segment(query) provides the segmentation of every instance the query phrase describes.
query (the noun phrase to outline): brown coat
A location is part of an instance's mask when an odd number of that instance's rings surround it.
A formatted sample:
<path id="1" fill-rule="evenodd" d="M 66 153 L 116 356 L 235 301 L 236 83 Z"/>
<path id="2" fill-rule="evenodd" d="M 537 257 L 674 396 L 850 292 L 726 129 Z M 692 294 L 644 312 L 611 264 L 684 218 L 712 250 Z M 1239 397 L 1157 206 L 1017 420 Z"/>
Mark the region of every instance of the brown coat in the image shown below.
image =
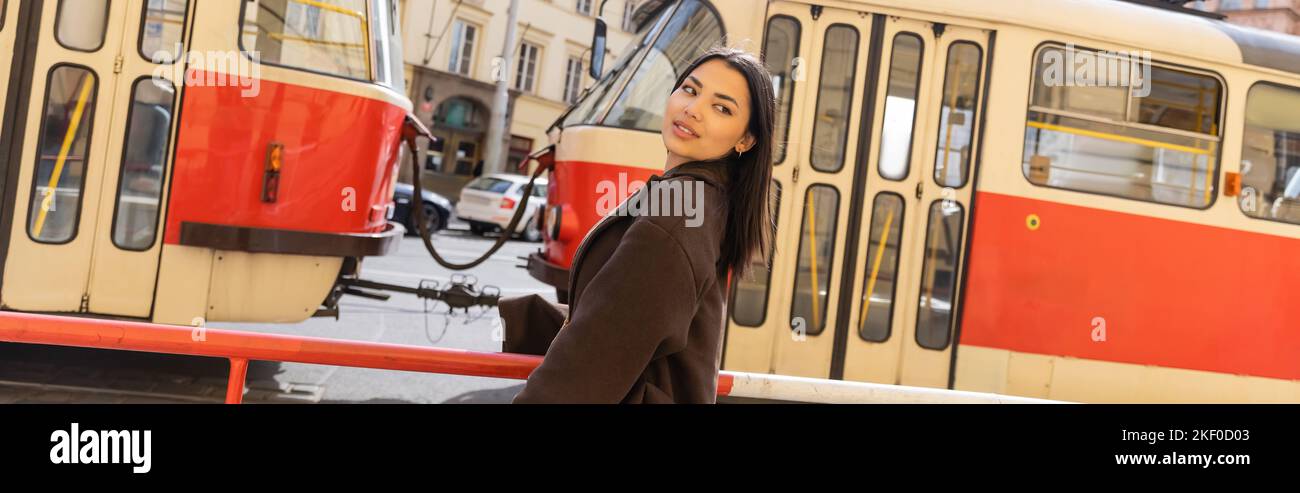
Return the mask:
<path id="1" fill-rule="evenodd" d="M 620 210 L 656 189 L 652 183 L 669 184 L 681 181 L 687 202 L 695 200 L 694 187 L 703 187 L 703 203 L 696 219 L 670 214 L 622 215 L 613 210 L 594 226 L 576 252 L 570 273 L 570 305 L 554 305 L 535 295 L 500 300 L 500 312 L 505 324 L 505 351 L 535 353 L 546 347 L 544 361 L 531 375 L 514 403 L 714 403 L 726 317 L 726 267 L 720 264 L 720 251 L 727 220 L 726 163 L 715 161 L 687 162 L 651 180 L 620 206 Z"/>

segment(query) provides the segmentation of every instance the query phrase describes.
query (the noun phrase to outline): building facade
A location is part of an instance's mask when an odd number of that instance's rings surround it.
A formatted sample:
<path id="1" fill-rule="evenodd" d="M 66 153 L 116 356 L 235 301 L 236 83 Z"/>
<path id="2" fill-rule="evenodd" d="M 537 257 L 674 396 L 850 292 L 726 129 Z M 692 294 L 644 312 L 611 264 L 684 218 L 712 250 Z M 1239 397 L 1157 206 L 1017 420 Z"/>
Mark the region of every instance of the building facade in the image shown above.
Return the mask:
<path id="1" fill-rule="evenodd" d="M 1202 0 L 1187 3 L 1187 6 L 1205 11 L 1216 12 L 1226 15 L 1229 22 L 1251 27 L 1295 35 L 1300 35 L 1300 1 L 1294 0 Z"/>
<path id="2" fill-rule="evenodd" d="M 496 77 L 503 73 L 500 56 L 506 36 L 510 0 L 403 0 L 400 9 L 407 87 L 417 115 L 440 139 L 432 144 L 422 139 L 421 152 L 422 184 L 455 202 L 463 185 L 482 172 Z M 606 68 L 632 39 L 631 15 L 638 0 L 519 0 L 515 41 L 509 60 L 507 131 L 503 143 L 506 154 L 506 172 L 514 172 L 527 155 L 547 145 L 546 129 L 593 80 L 587 73 L 591 58 L 590 42 L 601 1 L 607 2 L 603 14 L 607 27 Z M 404 167 L 400 179 L 409 181 L 409 171 Z"/>

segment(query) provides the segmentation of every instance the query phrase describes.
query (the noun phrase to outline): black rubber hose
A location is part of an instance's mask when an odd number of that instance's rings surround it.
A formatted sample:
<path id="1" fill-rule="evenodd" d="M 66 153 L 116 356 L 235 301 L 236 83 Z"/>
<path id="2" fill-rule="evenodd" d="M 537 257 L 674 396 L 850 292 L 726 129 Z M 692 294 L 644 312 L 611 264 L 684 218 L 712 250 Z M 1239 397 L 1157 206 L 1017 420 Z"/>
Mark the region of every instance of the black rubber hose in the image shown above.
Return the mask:
<path id="1" fill-rule="evenodd" d="M 413 201 L 411 209 L 418 232 L 426 248 L 436 262 L 443 267 L 452 270 L 465 270 L 475 267 L 489 258 L 502 247 L 512 234 L 526 209 L 535 181 L 548 168 L 539 166 L 523 189 L 523 196 L 509 224 L 493 246 L 479 258 L 467 263 L 453 263 L 443 258 L 436 250 L 431 240 L 431 233 L 428 229 L 424 215 L 421 179 L 421 171 L 418 165 L 418 155 L 416 139 L 421 136 L 431 139 L 436 139 L 426 127 L 414 116 L 408 114 L 403 130 L 403 137 L 411 154 L 410 159 L 412 173 Z"/>

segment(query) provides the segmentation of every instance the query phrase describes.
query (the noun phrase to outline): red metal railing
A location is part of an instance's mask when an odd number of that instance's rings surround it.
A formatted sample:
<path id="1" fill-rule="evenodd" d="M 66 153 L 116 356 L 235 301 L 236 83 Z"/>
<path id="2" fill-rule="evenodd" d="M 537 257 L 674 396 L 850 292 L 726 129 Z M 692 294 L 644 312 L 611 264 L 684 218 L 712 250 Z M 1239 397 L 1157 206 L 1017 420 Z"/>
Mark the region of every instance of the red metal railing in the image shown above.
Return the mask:
<path id="1" fill-rule="evenodd" d="M 241 404 L 249 360 L 276 361 L 514 379 L 526 379 L 541 361 L 542 357 L 502 353 L 489 353 L 439 348 L 177 326 L 148 323 L 0 311 L 0 342 L 26 343 L 226 358 L 231 362 L 225 403 Z M 724 371 L 719 374 L 717 395 L 804 402 L 841 403 L 1043 403 L 1052 401 L 977 392 Z"/>
<path id="2" fill-rule="evenodd" d="M 147 323 L 10 312 L 0 312 L 0 341 L 227 358 L 231 362 L 226 398 L 227 403 L 241 403 L 249 360 L 277 361 L 502 378 L 525 379 L 540 362 L 541 357 L 500 353 L 487 353 L 450 349 L 259 333 L 207 328 L 195 328 Z"/>

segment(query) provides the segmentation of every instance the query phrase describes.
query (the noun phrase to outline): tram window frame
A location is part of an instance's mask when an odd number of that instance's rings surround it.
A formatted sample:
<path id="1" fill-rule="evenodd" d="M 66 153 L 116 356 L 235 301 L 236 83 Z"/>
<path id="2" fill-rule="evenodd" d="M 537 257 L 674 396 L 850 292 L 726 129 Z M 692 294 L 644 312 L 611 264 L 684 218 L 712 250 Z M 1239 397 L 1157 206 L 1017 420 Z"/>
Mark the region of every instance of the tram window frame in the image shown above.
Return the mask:
<path id="1" fill-rule="evenodd" d="M 969 233 L 967 222 L 967 208 L 959 201 L 944 199 L 938 199 L 931 202 L 926 211 L 926 232 L 922 248 L 921 277 L 919 281 L 914 332 L 914 340 L 920 347 L 931 350 L 944 351 L 952 345 L 960 313 L 961 279 L 965 254 L 966 237 Z M 927 276 L 933 258 L 925 253 L 930 246 L 932 236 L 935 232 L 935 212 L 944 208 L 950 203 L 958 209 L 956 225 L 957 231 L 955 248 L 949 252 L 953 257 L 952 274 L 949 283 L 950 297 L 948 301 L 949 307 L 942 345 L 934 346 L 922 340 L 923 331 L 921 327 L 923 317 L 926 311 L 923 307 Z M 947 221 L 947 217 L 941 216 L 938 222 Z M 928 311 L 934 312 L 933 303 Z M 938 275 L 937 269 L 932 275 Z"/>
<path id="2" fill-rule="evenodd" d="M 980 122 L 983 116 L 983 98 L 987 75 L 985 71 L 986 59 L 984 46 L 973 40 L 960 39 L 949 44 L 945 53 L 943 68 L 944 74 L 938 107 L 935 149 L 936 151 L 931 178 L 938 187 L 960 189 L 967 186 L 970 182 L 971 167 L 976 155 L 980 151 L 981 133 L 982 129 Z M 954 50 L 960 47 L 973 47 L 977 54 L 975 69 L 975 85 L 970 94 L 972 111 L 965 122 L 969 124 L 970 129 L 967 147 L 970 151 L 963 156 L 959 152 L 957 157 L 960 161 L 960 182 L 955 184 L 946 182 L 939 173 L 947 171 L 947 162 L 940 168 L 939 163 L 951 148 L 937 147 L 941 145 L 947 145 L 945 127 L 951 129 L 962 124 L 950 124 L 946 126 L 943 112 L 947 107 L 949 81 L 953 73 L 951 62 L 954 60 Z"/>
<path id="3" fill-rule="evenodd" d="M 781 126 L 780 138 L 773 150 L 777 154 L 772 162 L 774 166 L 784 163 L 788 154 L 788 147 L 790 127 L 792 120 L 793 100 L 797 90 L 798 81 L 794 74 L 793 61 L 801 58 L 802 40 L 802 24 L 797 18 L 782 13 L 769 18 L 764 31 L 764 47 L 763 54 L 765 63 L 774 76 L 782 74 L 781 70 L 772 70 L 771 60 L 765 58 L 771 53 L 768 42 L 772 39 L 770 35 L 776 21 L 790 21 L 793 26 L 793 42 L 790 60 L 782 60 L 782 68 L 791 63 L 790 72 L 782 82 L 786 84 L 783 89 L 788 87 L 789 96 L 782 101 L 782 91 L 774 88 L 774 93 L 777 98 L 777 106 L 778 114 L 784 109 L 784 123 L 779 117 L 776 122 Z"/>
<path id="4" fill-rule="evenodd" d="M 635 69 L 622 75 L 626 79 L 613 101 L 605 110 L 599 121 L 604 126 L 623 129 L 660 133 L 666 105 L 674 91 L 673 83 L 683 70 L 698 56 L 699 45 L 690 43 L 701 40 L 715 44 L 727 38 L 722 16 L 705 0 L 680 1 L 653 43 L 645 47 L 644 55 L 637 59 Z M 716 29 L 715 36 L 706 35 Z"/>
<path id="5" fill-rule="evenodd" d="M 907 202 L 901 194 L 889 191 L 881 191 L 873 198 L 872 213 L 872 221 L 868 228 L 867 263 L 863 265 L 867 270 L 864 274 L 864 283 L 869 283 L 870 272 L 874 257 L 872 255 L 873 249 L 878 243 L 873 240 L 876 229 L 875 215 L 881 199 L 887 197 L 897 200 L 899 214 L 897 220 L 891 224 L 890 230 L 884 233 L 897 232 L 892 270 L 894 277 L 890 287 L 889 310 L 885 320 L 883 336 L 879 338 L 868 337 L 866 333 L 866 318 L 859 316 L 859 324 L 856 331 L 861 340 L 868 342 L 881 343 L 888 341 L 892 336 L 892 324 L 898 305 L 899 269 L 901 265 L 904 235 L 903 230 L 906 225 L 907 213 L 906 207 Z M 860 301 L 865 304 L 870 302 L 870 296 L 865 290 L 867 284 L 863 284 L 863 294 L 867 298 Z M 868 309 L 868 316 L 872 313 Z"/>
<path id="6" fill-rule="evenodd" d="M 168 176 L 168 166 L 173 148 L 171 136 L 176 120 L 175 110 L 177 94 L 176 85 L 166 79 L 162 81 L 171 86 L 172 98 L 168 109 L 172 111 L 168 116 L 162 152 L 161 172 L 159 178 L 159 188 L 156 193 L 159 203 L 154 212 L 153 225 L 153 233 L 149 244 L 139 249 L 117 243 L 117 229 L 122 203 L 122 192 L 127 174 L 125 169 L 132 141 L 133 119 L 136 115 L 136 100 L 140 84 L 147 82 L 158 84 L 151 76 L 142 76 L 132 82 L 130 103 L 128 107 L 125 128 L 123 135 L 122 155 L 119 164 L 118 183 L 115 191 L 114 206 L 110 235 L 113 244 L 118 248 L 129 251 L 148 251 L 156 245 L 159 234 L 159 221 L 164 204 L 162 200 Z"/>
<path id="7" fill-rule="evenodd" d="M 814 170 L 825 173 L 837 173 L 844 169 L 848 156 L 850 127 L 852 123 L 850 116 L 854 109 L 854 93 L 857 88 L 857 65 L 863 38 L 859 29 L 854 25 L 842 23 L 833 23 L 823 31 L 822 54 L 819 62 L 821 69 L 818 74 L 817 95 L 814 104 L 812 131 L 809 148 L 809 164 Z M 829 41 L 831 31 L 839 28 L 845 28 L 854 34 L 853 50 L 851 58 L 852 63 L 849 67 L 849 76 L 843 108 L 845 113 L 840 121 L 843 126 L 838 139 L 843 142 L 833 151 L 839 156 L 831 163 L 821 163 L 816 158 L 818 154 L 818 129 L 823 121 L 816 116 L 820 114 L 824 86 L 823 84 L 827 69 L 827 56 L 830 51 L 825 49 Z M 823 167 L 819 164 L 830 164 L 834 167 Z"/>
<path id="8" fill-rule="evenodd" d="M 765 267 L 767 275 L 760 307 L 758 311 L 759 317 L 757 321 L 751 324 L 746 320 L 740 320 L 735 316 L 737 304 L 736 300 L 740 284 L 745 281 L 739 278 L 733 279 L 728 302 L 728 309 L 730 320 L 738 326 L 757 329 L 762 327 L 766 321 L 766 317 L 771 300 L 772 271 L 775 249 L 775 236 L 779 234 L 780 220 L 780 207 L 783 191 L 782 184 L 778 180 L 772 179 L 774 204 L 771 209 L 772 214 L 774 238 L 768 249 Z"/>
<path id="9" fill-rule="evenodd" d="M 58 0 L 54 29 L 55 40 L 63 48 L 74 51 L 88 53 L 94 53 L 100 51 L 105 46 L 108 31 L 110 14 L 112 11 L 112 0 L 105 0 L 105 6 L 103 18 L 103 24 L 100 30 L 99 43 L 94 48 L 86 49 L 74 47 L 65 43 L 60 33 L 60 28 L 62 25 L 64 8 L 67 3 L 66 0 Z"/>
<path id="10" fill-rule="evenodd" d="M 1257 87 L 1266 86 L 1276 89 L 1294 93 L 1300 100 L 1300 87 L 1287 85 L 1267 80 L 1259 80 L 1252 84 L 1247 93 L 1243 119 L 1242 136 L 1242 155 L 1239 162 L 1243 163 L 1242 168 L 1246 168 L 1246 153 L 1250 144 L 1246 140 L 1250 137 L 1248 132 L 1251 104 L 1251 95 Z M 1254 188 L 1245 183 L 1251 178 L 1247 171 L 1254 171 L 1256 167 L 1252 164 L 1248 169 L 1239 169 L 1241 176 L 1241 189 L 1236 200 L 1239 212 L 1246 217 L 1256 220 L 1287 224 L 1300 224 L 1300 220 L 1288 220 L 1284 218 L 1275 218 L 1252 215 L 1245 207 L 1244 201 L 1246 197 L 1245 190 Z M 1265 197 L 1255 196 L 1256 207 L 1262 208 L 1271 201 L 1265 201 Z M 1300 180 L 1300 171 L 1297 171 L 1291 180 Z M 1279 145 L 1275 134 L 1273 150 Z M 1272 179 L 1275 186 L 1278 180 L 1276 176 Z M 1297 140 L 1300 141 L 1300 132 L 1297 132 Z M 1296 207 L 1300 207 L 1299 200 Z M 1276 132 L 1275 128 L 1270 130 Z"/>
<path id="11" fill-rule="evenodd" d="M 142 3 L 137 40 L 137 52 L 143 59 L 152 63 L 164 65 L 171 65 L 177 62 L 182 57 L 186 50 L 186 46 L 184 34 L 185 21 L 188 17 L 190 10 L 191 0 L 180 0 L 184 7 L 180 14 L 181 16 L 181 26 L 178 34 L 178 38 L 180 52 L 171 54 L 172 60 L 160 60 L 149 54 L 145 53 L 144 48 L 146 25 L 148 21 L 148 15 L 151 10 L 149 0 L 144 0 Z M 170 0 L 163 0 L 163 4 L 164 10 Z"/>
<path id="12" fill-rule="evenodd" d="M 838 226 L 840 214 L 841 194 L 838 188 L 831 184 L 825 183 L 815 183 L 807 186 L 802 202 L 800 227 L 798 231 L 799 237 L 798 247 L 795 253 L 795 271 L 792 277 L 790 311 L 792 317 L 788 323 L 793 324 L 796 311 L 796 304 L 799 300 L 798 289 L 801 279 L 799 272 L 802 262 L 801 253 L 805 244 L 806 236 L 804 232 L 808 226 L 807 201 L 812 196 L 814 189 L 826 189 L 833 193 L 835 201 L 834 214 L 830 214 L 832 227 L 828 239 L 831 246 L 825 269 L 825 282 L 827 293 L 825 305 L 827 309 L 836 298 L 829 295 L 835 288 L 831 280 L 835 272 L 835 253 L 838 236 Z M 827 321 L 832 311 L 824 308 L 825 315 L 821 317 L 816 326 L 805 319 L 804 334 L 814 336 L 820 335 L 828 325 Z M 817 291 L 810 294 L 815 297 L 821 295 Z M 791 324 L 790 330 L 797 329 Z M 816 248 L 815 244 L 809 248 Z"/>
<path id="13" fill-rule="evenodd" d="M 877 159 L 877 172 L 882 178 L 892 181 L 906 181 L 910 175 L 911 163 L 915 149 L 916 132 L 918 125 L 920 91 L 924 69 L 926 47 L 924 38 L 915 32 L 902 30 L 896 33 L 890 43 L 889 75 L 886 84 L 885 99 L 881 113 L 881 133 Z M 912 38 L 919 44 L 918 58 L 915 66 L 916 76 L 912 83 L 912 99 L 913 105 L 910 118 L 910 125 L 906 132 L 907 150 L 903 155 L 902 170 L 901 176 L 893 177 L 885 172 L 885 155 L 886 143 L 891 141 L 887 136 L 893 127 L 889 126 L 888 119 L 891 107 L 888 100 L 890 91 L 893 85 L 894 67 L 899 40 L 904 37 Z"/>
<path id="14" fill-rule="evenodd" d="M 1140 116 L 1133 116 L 1140 108 L 1139 98 L 1132 97 L 1132 91 L 1126 91 L 1126 120 L 1118 121 L 1082 111 L 1054 110 L 1044 111 L 1035 104 L 1040 76 L 1037 68 L 1043 52 L 1048 49 L 1064 50 L 1071 46 L 1076 52 L 1085 51 L 1095 54 L 1106 51 L 1051 39 L 1038 44 L 1032 53 L 1024 135 L 1021 141 L 1022 152 L 1021 165 L 1022 176 L 1033 186 L 1087 194 L 1197 210 L 1208 210 L 1217 203 L 1220 187 L 1220 175 L 1223 169 L 1223 150 L 1226 137 L 1226 112 L 1228 105 L 1229 87 L 1225 78 L 1218 72 L 1200 67 L 1150 59 L 1151 66 L 1188 75 L 1210 78 L 1218 83 L 1218 102 L 1215 122 L 1218 133 L 1210 134 L 1184 130 L 1173 127 L 1140 122 Z M 1156 199 L 1153 191 L 1150 198 L 1121 193 L 1113 193 L 1034 182 L 1035 167 L 1032 163 L 1028 145 L 1032 128 L 1030 124 L 1034 114 L 1058 118 L 1067 118 L 1129 130 L 1187 138 L 1207 140 L 1214 144 L 1213 165 L 1207 173 L 1211 178 L 1208 190 L 1202 191 L 1210 199 L 1202 205 L 1194 205 Z M 1149 168 L 1155 170 L 1154 161 Z M 1167 141 L 1162 144 L 1174 145 Z M 1152 179 L 1148 178 L 1148 188 Z"/>
<path id="15" fill-rule="evenodd" d="M 80 218 L 83 211 L 86 192 L 86 180 L 88 175 L 90 156 L 94 143 L 94 122 L 100 101 L 99 92 L 101 81 L 99 74 L 90 67 L 72 63 L 56 63 L 47 71 L 41 110 L 41 122 L 33 171 L 24 230 L 32 242 L 49 245 L 60 245 L 70 243 L 76 239 L 79 233 Z M 37 203 L 40 169 L 42 157 L 41 150 L 45 148 L 45 142 L 48 119 L 47 115 L 51 99 L 50 94 L 53 83 L 53 76 L 56 71 L 67 67 L 82 70 L 95 79 L 90 92 L 92 100 L 83 117 L 87 123 L 85 138 L 82 174 L 78 192 L 76 214 L 73 218 L 71 231 L 67 239 L 60 241 L 48 241 L 37 238 L 33 233 L 31 222 L 34 220 L 35 207 Z"/>
<path id="16" fill-rule="evenodd" d="M 366 78 L 359 78 L 337 73 L 329 72 L 312 68 L 267 61 L 262 59 L 253 57 L 251 52 L 245 47 L 244 38 L 248 35 L 245 27 L 247 23 L 246 10 L 250 4 L 257 3 L 261 0 L 241 0 L 241 6 L 239 16 L 239 33 L 237 37 L 237 46 L 244 57 L 256 64 L 286 69 L 370 84 L 378 84 L 376 73 L 376 67 L 381 61 L 372 59 L 369 67 L 365 68 Z M 374 15 L 372 2 L 368 0 L 362 0 L 366 7 L 366 18 L 364 23 L 367 29 L 374 29 L 372 20 Z M 362 36 L 366 45 L 363 52 L 374 58 L 374 47 L 371 40 L 372 36 Z"/>

